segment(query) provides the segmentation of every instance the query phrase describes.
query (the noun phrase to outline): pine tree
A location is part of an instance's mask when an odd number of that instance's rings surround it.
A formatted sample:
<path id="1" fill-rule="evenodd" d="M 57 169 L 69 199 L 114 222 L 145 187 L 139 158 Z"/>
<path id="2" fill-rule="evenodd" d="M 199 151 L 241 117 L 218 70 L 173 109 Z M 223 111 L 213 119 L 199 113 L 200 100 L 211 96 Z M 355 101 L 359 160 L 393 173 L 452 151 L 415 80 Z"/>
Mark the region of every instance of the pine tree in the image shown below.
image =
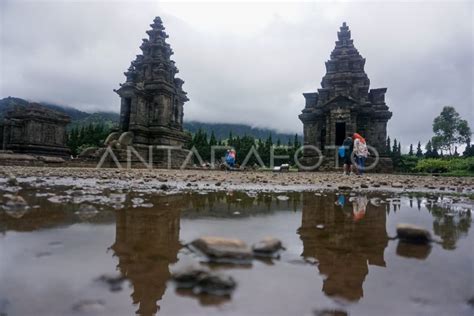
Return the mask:
<path id="1" fill-rule="evenodd" d="M 398 150 L 398 146 L 396 138 L 395 138 L 393 142 L 393 146 L 391 152 L 393 157 L 396 157 L 397 155 Z"/>
<path id="2" fill-rule="evenodd" d="M 425 147 L 425 157 L 428 158 L 432 158 L 433 156 L 433 149 L 431 140 L 429 140 Z"/>
<path id="3" fill-rule="evenodd" d="M 410 144 L 409 151 L 408 155 L 410 156 L 414 156 L 413 146 L 414 145 Z"/>
<path id="4" fill-rule="evenodd" d="M 211 131 L 211 135 L 210 137 L 209 144 L 210 146 L 214 146 L 218 144 L 218 143 L 215 136 L 214 131 Z"/>
<path id="5" fill-rule="evenodd" d="M 397 156 L 401 156 L 401 144 L 399 141 L 397 151 Z"/>
<path id="6" fill-rule="evenodd" d="M 295 133 L 294 140 L 294 148 L 296 148 L 296 149 L 300 147 L 300 143 L 298 137 L 297 133 L 296 135 Z"/>
<path id="7" fill-rule="evenodd" d="M 390 137 L 387 137 L 386 146 L 386 151 L 389 156 L 391 155 L 391 141 Z"/>
<path id="8" fill-rule="evenodd" d="M 421 144 L 419 140 L 417 147 L 416 156 L 418 157 L 422 157 L 423 155 L 422 149 L 421 148 Z"/>
<path id="9" fill-rule="evenodd" d="M 288 145 L 287 143 L 288 147 L 293 147 L 293 143 L 292 143 L 291 139 L 288 139 Z"/>

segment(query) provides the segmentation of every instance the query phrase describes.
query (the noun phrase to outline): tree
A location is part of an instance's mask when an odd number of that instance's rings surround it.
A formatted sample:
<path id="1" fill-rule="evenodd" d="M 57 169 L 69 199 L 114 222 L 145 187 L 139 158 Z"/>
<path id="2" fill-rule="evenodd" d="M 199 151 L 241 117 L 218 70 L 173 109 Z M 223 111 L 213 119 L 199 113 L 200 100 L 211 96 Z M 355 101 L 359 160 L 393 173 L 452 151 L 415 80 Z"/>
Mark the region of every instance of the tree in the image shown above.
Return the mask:
<path id="1" fill-rule="evenodd" d="M 210 137 L 209 144 L 210 146 L 214 146 L 218 144 L 218 142 L 215 136 L 214 131 L 211 131 L 211 135 Z"/>
<path id="2" fill-rule="evenodd" d="M 391 155 L 391 141 L 390 137 L 387 137 L 386 146 L 386 151 L 389 156 Z"/>
<path id="3" fill-rule="evenodd" d="M 399 141 L 397 151 L 397 156 L 401 156 L 401 144 Z"/>
<path id="4" fill-rule="evenodd" d="M 433 122 L 433 131 L 435 135 L 432 139 L 432 145 L 440 150 L 442 155 L 444 149 L 448 151 L 451 156 L 453 152 L 454 146 L 458 144 L 465 144 L 471 135 L 471 131 L 467 121 L 462 119 L 454 108 L 455 107 L 445 106 L 438 117 L 435 118 Z"/>
<path id="5" fill-rule="evenodd" d="M 455 157 L 459 157 L 459 154 L 457 148 L 459 147 L 455 146 L 455 149 L 453 155 Z"/>
<path id="6" fill-rule="evenodd" d="M 422 153 L 421 144 L 419 140 L 417 147 L 416 156 L 420 158 L 421 157 L 423 156 L 423 151 Z"/>
<path id="7" fill-rule="evenodd" d="M 396 157 L 398 152 L 398 146 L 396 138 L 395 138 L 393 142 L 393 146 L 391 152 L 393 157 Z"/>
<path id="8" fill-rule="evenodd" d="M 296 135 L 295 133 L 294 140 L 294 146 L 295 148 L 299 148 L 300 147 L 300 143 L 298 137 L 297 133 Z"/>
<path id="9" fill-rule="evenodd" d="M 463 156 L 466 157 L 474 157 L 474 145 L 471 145 L 471 140 L 470 137 L 466 143 L 466 147 L 464 153 L 463 151 Z"/>
<path id="10" fill-rule="evenodd" d="M 413 156 L 414 155 L 413 146 L 414 145 L 410 144 L 409 151 L 408 155 L 411 156 Z"/>
<path id="11" fill-rule="evenodd" d="M 425 146 L 425 158 L 432 158 L 433 153 L 433 149 L 431 140 L 429 140 Z"/>

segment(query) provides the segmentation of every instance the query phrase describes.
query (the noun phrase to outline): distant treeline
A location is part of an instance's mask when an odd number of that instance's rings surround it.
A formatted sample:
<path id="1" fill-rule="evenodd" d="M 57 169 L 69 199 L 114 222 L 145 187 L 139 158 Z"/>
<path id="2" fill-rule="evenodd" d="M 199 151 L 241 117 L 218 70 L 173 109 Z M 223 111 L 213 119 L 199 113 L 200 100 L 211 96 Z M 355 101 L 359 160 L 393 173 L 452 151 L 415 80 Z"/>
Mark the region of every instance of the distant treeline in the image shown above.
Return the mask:
<path id="1" fill-rule="evenodd" d="M 186 122 L 185 120 L 184 125 L 184 129 L 195 135 L 200 130 L 206 132 L 209 136 L 213 132 L 217 139 L 227 139 L 230 131 L 236 137 L 243 137 L 247 135 L 253 136 L 255 138 L 265 140 L 271 135 L 274 142 L 280 141 L 280 142 L 285 144 L 289 142 L 289 141 L 294 142 L 294 134 L 288 133 L 279 133 L 274 130 L 265 128 L 257 128 L 242 124 L 220 123 L 204 123 L 192 121 Z M 302 136 L 298 134 L 298 142 L 302 143 Z"/>
<path id="2" fill-rule="evenodd" d="M 271 147 L 275 146 L 274 151 L 274 156 L 289 156 L 289 158 L 279 159 L 275 159 L 275 165 L 279 165 L 283 163 L 293 163 L 293 158 L 296 151 L 301 145 L 298 135 L 294 135 L 293 139 L 289 139 L 286 143 L 282 143 L 279 139 L 275 142 L 271 134 L 265 139 L 256 138 L 252 135 L 234 136 L 233 132 L 230 132 L 225 139 L 219 139 L 212 131 L 209 136 L 206 131 L 200 129 L 193 135 L 191 143 L 186 146 L 190 149 L 195 147 L 202 158 L 203 162 L 211 162 L 211 146 L 228 146 L 236 149 L 236 162 L 241 165 L 251 150 L 253 145 L 265 166 L 270 166 Z M 225 155 L 226 149 L 215 150 L 215 158 L 217 163 Z M 259 163 L 254 153 L 247 162 L 248 167 Z M 199 161 L 195 158 L 196 163 Z"/>
<path id="3" fill-rule="evenodd" d="M 70 129 L 67 135 L 67 145 L 70 149 L 73 155 L 77 155 L 81 153 L 81 151 L 88 147 L 98 147 L 102 146 L 106 138 L 112 131 L 113 127 L 110 126 L 103 123 L 94 124 L 90 123 L 86 126 L 77 126 Z"/>

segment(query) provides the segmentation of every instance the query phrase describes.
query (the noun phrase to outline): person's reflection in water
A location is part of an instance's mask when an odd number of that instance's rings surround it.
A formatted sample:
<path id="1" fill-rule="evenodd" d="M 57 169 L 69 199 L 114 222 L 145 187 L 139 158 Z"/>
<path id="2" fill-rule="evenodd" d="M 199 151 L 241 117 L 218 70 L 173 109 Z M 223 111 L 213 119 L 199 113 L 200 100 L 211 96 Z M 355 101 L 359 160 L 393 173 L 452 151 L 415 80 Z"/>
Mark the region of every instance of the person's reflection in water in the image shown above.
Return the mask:
<path id="1" fill-rule="evenodd" d="M 366 197 L 355 198 L 356 208 L 351 210 L 351 205 L 342 206 L 337 202 L 326 197 L 304 194 L 303 201 L 302 224 L 298 231 L 303 244 L 303 257 L 307 258 L 311 257 L 317 259 L 319 272 L 326 276 L 322 289 L 328 296 L 341 298 L 350 301 L 358 301 L 363 295 L 363 283 L 368 272 L 368 264 L 385 267 L 384 250 L 389 242 L 386 231 L 386 213 L 383 206 L 368 205 Z M 323 229 L 318 229 L 316 225 L 322 225 Z M 352 214 L 355 209 L 357 214 Z"/>
<path id="2" fill-rule="evenodd" d="M 166 289 L 166 283 L 170 276 L 168 265 L 177 261 L 177 254 L 181 246 L 179 242 L 180 216 L 181 202 L 184 198 L 170 196 L 161 198 L 154 203 L 154 207 L 150 209 L 143 209 L 139 208 L 116 212 L 116 239 L 114 245 L 111 247 L 118 258 L 118 267 L 120 271 L 130 282 L 133 286 L 132 300 L 134 304 L 138 304 L 137 315 L 155 315 L 159 309 L 157 303 L 162 297 Z"/>
<path id="3" fill-rule="evenodd" d="M 366 208 L 368 203 L 367 197 L 365 196 L 356 196 L 358 197 L 353 197 L 349 200 L 352 202 L 353 212 L 353 217 L 354 221 L 358 221 L 364 218 L 366 212 Z"/>

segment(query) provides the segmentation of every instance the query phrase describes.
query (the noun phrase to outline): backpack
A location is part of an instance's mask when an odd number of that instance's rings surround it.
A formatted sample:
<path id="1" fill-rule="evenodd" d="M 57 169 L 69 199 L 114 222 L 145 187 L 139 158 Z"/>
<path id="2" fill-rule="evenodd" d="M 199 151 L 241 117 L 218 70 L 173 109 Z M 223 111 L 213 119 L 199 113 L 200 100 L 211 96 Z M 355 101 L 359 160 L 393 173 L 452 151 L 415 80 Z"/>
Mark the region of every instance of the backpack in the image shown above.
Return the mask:
<path id="1" fill-rule="evenodd" d="M 344 158 L 345 154 L 345 148 L 346 150 L 345 146 L 340 146 L 338 150 L 338 153 L 341 158 Z"/>

